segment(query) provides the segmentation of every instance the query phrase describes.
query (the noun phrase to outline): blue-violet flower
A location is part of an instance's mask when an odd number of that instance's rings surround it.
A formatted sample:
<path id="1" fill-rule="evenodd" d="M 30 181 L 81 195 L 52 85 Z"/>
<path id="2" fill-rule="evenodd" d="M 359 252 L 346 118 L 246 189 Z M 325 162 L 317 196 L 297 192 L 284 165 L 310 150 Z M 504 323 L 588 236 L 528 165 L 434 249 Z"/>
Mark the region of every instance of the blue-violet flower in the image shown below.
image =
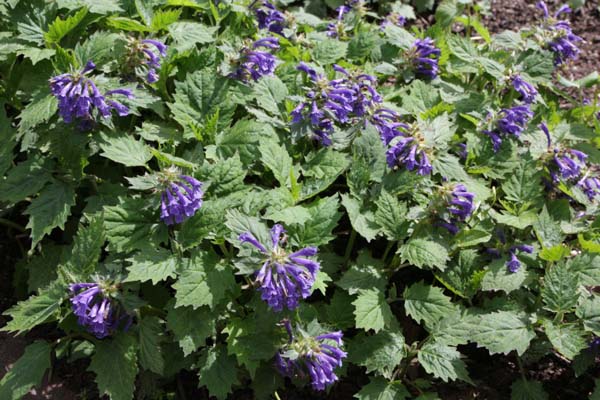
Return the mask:
<path id="1" fill-rule="evenodd" d="M 203 193 L 202 188 L 203 184 L 191 176 L 181 175 L 176 168 L 170 168 L 164 172 L 163 189 L 161 196 L 161 219 L 165 224 L 170 225 L 181 223 L 188 218 L 195 214 L 202 204 Z"/>

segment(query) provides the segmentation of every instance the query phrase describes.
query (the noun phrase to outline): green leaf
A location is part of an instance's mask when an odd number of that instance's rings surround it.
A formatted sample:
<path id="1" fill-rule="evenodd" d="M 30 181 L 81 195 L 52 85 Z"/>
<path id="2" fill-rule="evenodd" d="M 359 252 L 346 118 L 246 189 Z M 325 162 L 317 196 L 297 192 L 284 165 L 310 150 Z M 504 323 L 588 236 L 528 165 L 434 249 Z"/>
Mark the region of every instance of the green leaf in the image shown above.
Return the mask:
<path id="1" fill-rule="evenodd" d="M 312 58 L 316 61 L 323 65 L 334 64 L 336 61 L 345 57 L 348 47 L 348 43 L 337 40 L 327 38 L 319 41 L 316 41 L 312 50 Z"/>
<path id="2" fill-rule="evenodd" d="M 198 44 L 207 44 L 215 41 L 214 34 L 217 31 L 218 27 L 209 27 L 197 22 L 190 22 L 187 21 L 183 22 L 173 22 L 168 28 L 169 32 L 175 43 L 174 47 L 179 53 L 194 48 Z"/>
<path id="3" fill-rule="evenodd" d="M 113 161 L 130 167 L 135 166 L 144 166 L 152 158 L 152 154 L 149 150 L 148 146 L 142 141 L 135 140 L 133 137 L 124 135 L 114 136 L 108 136 L 103 134 L 102 137 L 103 141 L 99 144 L 103 152 L 101 155 Z"/>
<path id="4" fill-rule="evenodd" d="M 339 203 L 337 194 L 328 197 L 324 197 L 317 200 L 305 207 L 310 216 L 300 227 L 294 227 L 294 232 L 291 233 L 295 241 L 302 245 L 309 246 L 321 246 L 326 244 L 335 238 L 331 231 L 336 227 L 338 222 L 342 215 L 339 211 Z"/>
<path id="5" fill-rule="evenodd" d="M 281 332 L 277 327 L 278 318 L 266 310 L 266 306 L 262 308 L 253 314 L 247 315 L 244 319 L 238 318 L 231 318 L 223 332 L 228 334 L 227 341 L 227 350 L 230 355 L 235 355 L 238 362 L 246 367 L 253 377 L 261 361 L 266 361 L 271 359 L 276 352 L 281 342 Z"/>
<path id="6" fill-rule="evenodd" d="M 49 59 L 57 52 L 53 49 L 41 49 L 34 47 L 25 47 L 20 50 L 16 53 L 30 59 L 33 66 L 42 60 Z"/>
<path id="7" fill-rule="evenodd" d="M 527 349 L 531 340 L 535 337 L 535 333 L 532 328 L 530 323 L 525 315 L 515 313 L 508 311 L 499 311 L 490 314 L 486 314 L 479 317 L 476 324 L 471 326 L 470 339 L 478 344 L 479 346 L 487 348 L 491 354 L 495 354 L 500 353 L 507 354 L 512 351 L 516 351 L 521 356 Z"/>
<path id="8" fill-rule="evenodd" d="M 26 347 L 24 353 L 6 373 L 0 382 L 0 398 L 7 400 L 20 400 L 26 396 L 30 389 L 41 384 L 43 376 L 51 365 L 51 353 L 52 349 L 48 343 L 44 341 L 36 341 Z"/>
<path id="9" fill-rule="evenodd" d="M 33 249 L 43 237 L 57 227 L 62 230 L 66 221 L 71 212 L 71 208 L 75 203 L 75 193 L 71 184 L 56 180 L 42 189 L 38 197 L 32 201 L 30 205 L 26 208 L 25 214 L 29 215 L 29 221 L 26 228 L 31 229 L 32 247 Z"/>
<path id="10" fill-rule="evenodd" d="M 135 379 L 138 372 L 137 359 L 137 344 L 135 339 L 129 335 L 122 333 L 111 339 L 106 339 L 95 342 L 96 349 L 92 359 L 88 370 L 96 374 L 96 382 L 101 395 L 108 395 L 111 400 L 130 400 L 134 398 L 135 383 Z"/>
<path id="11" fill-rule="evenodd" d="M 586 339 L 586 333 L 577 325 L 571 325 L 565 324 L 561 325 L 557 325 L 547 319 L 544 323 L 544 328 L 545 332 L 553 346 L 559 353 L 568 359 L 571 360 L 584 349 L 588 347 L 588 343 Z"/>
<path id="12" fill-rule="evenodd" d="M 594 391 L 590 396 L 589 400 L 600 400 L 600 379 L 595 379 L 595 387 Z"/>
<path id="13" fill-rule="evenodd" d="M 111 60 L 111 57 L 114 55 L 116 42 L 120 39 L 119 34 L 100 31 L 94 33 L 82 44 L 77 44 L 74 51 L 75 56 L 81 65 L 85 65 L 88 60 L 94 60 L 96 65 L 100 65 Z"/>
<path id="14" fill-rule="evenodd" d="M 303 201 L 304 200 L 314 196 L 327 188 L 348 168 L 350 161 L 346 155 L 328 148 L 324 148 L 316 152 L 303 167 L 303 174 L 305 178 L 303 182 L 301 196 Z"/>
<path id="15" fill-rule="evenodd" d="M 141 366 L 157 374 L 162 375 L 164 370 L 164 358 L 162 353 L 162 349 L 160 345 L 163 329 L 160 320 L 156 317 L 144 317 L 139 324 L 139 338 L 140 362 Z"/>
<path id="16" fill-rule="evenodd" d="M 215 196 L 221 196 L 233 193 L 241 189 L 248 170 L 243 165 L 237 152 L 234 156 L 225 160 L 219 160 L 214 164 L 205 163 L 200 172 L 200 179 L 210 183 L 210 193 Z"/>
<path id="17" fill-rule="evenodd" d="M 465 363 L 461 358 L 461 354 L 453 347 L 448 346 L 434 342 L 428 342 L 418 351 L 418 358 L 419 362 L 426 372 L 446 382 L 453 380 L 460 379 L 466 382 L 472 383 L 471 379 L 469 378 Z"/>
<path id="18" fill-rule="evenodd" d="M 544 280 L 544 286 L 542 290 L 542 298 L 547 309 L 557 312 L 569 312 L 575 307 L 579 298 L 578 290 L 578 275 L 569 269 L 567 263 L 560 263 L 556 265 L 550 266 L 546 272 Z"/>
<path id="19" fill-rule="evenodd" d="M 65 288 L 56 284 L 51 286 L 37 295 L 32 296 L 26 300 L 20 302 L 5 312 L 4 315 L 12 316 L 12 320 L 7 323 L 1 330 L 11 332 L 23 333 L 30 330 L 34 327 L 47 321 L 51 318 L 56 317 L 63 298 L 66 294 Z"/>
<path id="20" fill-rule="evenodd" d="M 456 305 L 452 303 L 450 298 L 444 295 L 442 289 L 419 282 L 405 289 L 403 296 L 406 313 L 418 322 L 424 321 L 427 327 L 431 327 L 436 323 L 447 315 L 457 311 Z"/>
<path id="21" fill-rule="evenodd" d="M 209 305 L 213 310 L 225 297 L 226 291 L 231 290 L 235 285 L 233 273 L 230 266 L 219 262 L 219 258 L 215 253 L 209 252 L 195 252 L 190 259 L 183 260 L 184 264 L 182 268 L 182 272 L 178 280 L 173 286 L 176 291 L 175 297 L 176 301 L 175 307 L 190 306 L 195 309 L 204 305 Z"/>
<path id="22" fill-rule="evenodd" d="M 443 28 L 451 25 L 455 18 L 459 16 L 464 8 L 464 5 L 460 4 L 455 0 L 445 0 L 440 3 L 436 9 L 435 14 L 436 24 L 440 24 Z"/>
<path id="23" fill-rule="evenodd" d="M 354 313 L 355 317 L 356 327 L 377 332 L 390 325 L 394 317 L 393 316 L 390 308 L 381 290 L 369 289 L 367 290 L 360 290 L 357 299 L 351 303 L 356 307 Z"/>
<path id="24" fill-rule="evenodd" d="M 500 213 L 490 208 L 489 213 L 491 217 L 499 223 L 503 224 L 519 229 L 524 229 L 536 223 L 538 217 L 533 210 L 530 210 L 522 213 L 517 216 L 508 214 L 504 212 Z"/>
<path id="25" fill-rule="evenodd" d="M 519 379 L 512 384 L 511 389 L 511 400 L 548 400 L 548 394 L 544 391 L 543 386 L 540 382 L 536 381 L 527 380 Z"/>
<path id="26" fill-rule="evenodd" d="M 75 236 L 72 252 L 66 267 L 69 272 L 78 276 L 87 277 L 93 273 L 99 258 L 101 250 L 106 240 L 102 215 L 95 216 L 90 220 L 89 225 L 85 227 L 81 226 L 76 238 Z"/>
<path id="27" fill-rule="evenodd" d="M 209 349 L 202 357 L 197 364 L 200 366 L 199 374 L 199 384 L 207 387 L 210 394 L 220 400 L 225 399 L 230 391 L 232 386 L 239 383 L 237 376 L 237 371 L 235 358 L 226 354 L 225 346 L 219 346 Z"/>
<path id="28" fill-rule="evenodd" d="M 137 253 L 127 260 L 133 264 L 127 267 L 128 275 L 124 282 L 131 282 L 135 281 L 144 282 L 150 280 L 154 286 L 159 282 L 171 278 L 175 278 L 177 268 L 179 263 L 178 258 L 166 250 L 162 249 L 148 251 L 148 250 Z"/>
<path id="29" fill-rule="evenodd" d="M 542 260 L 554 262 L 559 261 L 563 258 L 570 256 L 570 249 L 563 244 L 559 244 L 550 248 L 545 248 L 540 251 L 538 255 Z"/>
<path id="30" fill-rule="evenodd" d="M 579 281 L 581 285 L 592 286 L 600 286 L 600 255 L 594 255 L 583 253 L 567 261 L 568 269 L 569 269 L 577 273 L 579 277 Z"/>
<path id="31" fill-rule="evenodd" d="M 564 236 L 561 231 L 560 226 L 550 215 L 546 207 L 544 207 L 533 226 L 536 235 L 541 245 L 545 248 L 550 248 L 563 242 Z"/>
<path id="32" fill-rule="evenodd" d="M 203 307 L 196 309 L 189 307 L 184 307 L 174 308 L 172 304 L 167 307 L 167 326 L 174 333 L 174 337 L 186 356 L 192 353 L 200 347 L 205 345 L 206 339 L 215 334 L 215 326 L 216 322 L 208 307 Z"/>
<path id="33" fill-rule="evenodd" d="M 234 126 L 219 133 L 215 139 L 215 145 L 216 153 L 220 159 L 225 159 L 233 157 L 237 152 L 243 165 L 252 165 L 257 162 L 258 146 L 260 140 L 267 140 L 271 139 L 276 140 L 276 135 L 274 130 L 269 126 L 254 120 L 243 119 L 237 121 Z"/>
<path id="34" fill-rule="evenodd" d="M 406 204 L 399 201 L 397 197 L 384 190 L 383 189 L 379 197 L 376 201 L 377 209 L 374 215 L 375 221 L 380 227 L 385 236 L 390 240 L 403 240 L 406 236 L 408 232 L 409 224 L 406 218 L 408 211 Z"/>
<path id="35" fill-rule="evenodd" d="M 170 9 L 166 10 L 157 10 L 154 14 L 151 24 L 151 30 L 156 31 L 166 30 L 170 25 L 179 20 L 182 10 L 180 9 Z"/>
<path id="36" fill-rule="evenodd" d="M 384 30 L 388 43 L 389 43 L 404 50 L 408 50 L 412 46 L 415 41 L 415 37 L 406 30 L 402 28 L 392 24 L 388 24 Z"/>
<path id="37" fill-rule="evenodd" d="M 285 99 L 288 95 L 288 87 L 276 76 L 265 76 L 259 80 L 253 88 L 253 94 L 256 99 L 258 105 L 264 110 L 276 116 L 281 115 L 280 107 L 282 106 Z"/>
<path id="38" fill-rule="evenodd" d="M 363 387 L 354 397 L 359 400 L 403 400 L 411 398 L 411 395 L 400 381 L 389 382 L 381 377 L 373 377 L 370 382 L 370 383 Z"/>
<path id="39" fill-rule="evenodd" d="M 162 233 L 166 240 L 166 231 L 163 225 L 159 223 L 159 219 L 154 210 L 148 210 L 144 208 L 148 205 L 146 199 L 126 199 L 120 198 L 120 204 L 115 206 L 104 206 L 104 221 L 107 237 L 111 244 L 118 251 L 156 248 L 155 244 L 160 241 L 159 233 Z"/>
<path id="40" fill-rule="evenodd" d="M 519 165 L 510 176 L 508 180 L 504 181 L 502 185 L 502 189 L 505 194 L 505 199 L 509 201 L 514 202 L 523 210 L 540 201 L 543 193 L 541 181 L 542 173 L 536 165 L 536 162 L 530 159 L 522 159 Z"/>
<path id="41" fill-rule="evenodd" d="M 391 378 L 395 369 L 406 355 L 404 336 L 398 332 L 383 331 L 371 336 L 360 335 L 351 342 L 348 348 L 348 353 L 349 361 L 355 364 L 366 367 L 366 373 L 376 371 L 387 379 Z"/>
<path id="42" fill-rule="evenodd" d="M 21 135 L 40 124 L 49 121 L 52 116 L 56 113 L 58 105 L 58 101 L 52 94 L 48 94 L 43 97 L 37 97 L 28 104 L 19 115 L 20 121 L 18 131 Z"/>
<path id="43" fill-rule="evenodd" d="M 600 336 L 600 296 L 594 295 L 593 296 L 585 299 L 578 304 L 576 311 L 576 315 L 583 320 L 583 324 L 586 331 L 593 332 L 595 336 Z"/>
<path id="44" fill-rule="evenodd" d="M 425 266 L 430 267 L 435 267 L 443 271 L 446 267 L 446 264 L 449 259 L 449 254 L 445 247 L 434 241 L 421 238 L 413 238 L 400 247 L 399 251 L 403 263 L 407 262 L 420 268 Z"/>
<path id="45" fill-rule="evenodd" d="M 283 188 L 286 186 L 289 180 L 292 167 L 292 159 L 285 147 L 278 144 L 270 140 L 264 140 L 260 142 L 259 149 L 262 163 L 272 172 L 275 178 Z"/>
<path id="46" fill-rule="evenodd" d="M 87 14 L 88 10 L 87 8 L 81 8 L 78 12 L 64 20 L 58 17 L 57 17 L 53 23 L 49 25 L 48 30 L 44 35 L 45 41 L 50 45 L 57 44 L 70 32 L 81 23 Z"/>
<path id="47" fill-rule="evenodd" d="M 503 258 L 492 261 L 481 281 L 481 289 L 488 291 L 503 291 L 508 294 L 522 287 L 530 281 L 530 276 L 525 265 L 524 265 L 515 273 L 509 271 L 506 265 L 506 259 Z"/>
<path id="48" fill-rule="evenodd" d="M 336 282 L 336 285 L 342 288 L 352 295 L 357 293 L 361 290 L 375 289 L 384 290 L 387 282 L 380 269 L 384 266 L 380 262 L 362 253 L 358 258 L 356 264 L 351 266 L 349 270 L 345 272 L 343 276 Z"/>
<path id="49" fill-rule="evenodd" d="M 46 183 L 52 179 L 51 171 L 52 163 L 36 157 L 32 157 L 12 168 L 9 172 L 6 178 L 0 181 L 0 200 L 13 203 L 19 202 L 29 196 L 35 195 L 43 188 Z"/>
<path id="50" fill-rule="evenodd" d="M 147 32 L 151 30 L 148 27 L 136 20 L 125 17 L 112 16 L 107 19 L 107 23 L 110 27 L 121 30 L 125 31 L 142 32 Z"/>
<path id="51" fill-rule="evenodd" d="M 374 214 L 369 210 L 361 210 L 361 203 L 356 199 L 346 194 L 342 194 L 342 203 L 347 211 L 353 228 L 363 237 L 369 242 L 375 238 L 379 232 L 379 226 L 376 224 Z"/>

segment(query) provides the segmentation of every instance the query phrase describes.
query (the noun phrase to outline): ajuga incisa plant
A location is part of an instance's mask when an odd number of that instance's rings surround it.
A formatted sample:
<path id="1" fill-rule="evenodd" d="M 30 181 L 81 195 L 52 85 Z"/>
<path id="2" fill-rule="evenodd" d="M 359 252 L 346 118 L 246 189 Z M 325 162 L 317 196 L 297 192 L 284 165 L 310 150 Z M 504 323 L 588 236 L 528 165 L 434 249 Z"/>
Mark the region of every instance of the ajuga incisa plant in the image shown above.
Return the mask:
<path id="1" fill-rule="evenodd" d="M 503 395 L 515 398 L 547 398 L 550 389 L 528 372 L 540 359 L 550 358 L 572 367 L 583 396 L 593 389 L 600 341 L 600 225 L 596 219 L 600 189 L 600 117 L 598 73 L 574 80 L 570 69 L 583 41 L 569 21 L 570 7 L 537 4 L 538 18 L 519 30 L 490 34 L 481 21 L 481 2 L 441 0 L 431 26 L 415 23 L 415 11 L 407 2 L 251 1 L 0 1 L 0 99 L 4 106 L 0 112 L 0 222 L 5 228 L 7 295 L 1 330 L 26 337 L 27 348 L 0 381 L 0 399 L 18 399 L 40 384 L 47 371 L 78 369 L 93 396 L 114 399 L 213 398 L 301 398 L 438 399 L 443 388 L 482 384 L 473 352 L 517 366 Z"/>

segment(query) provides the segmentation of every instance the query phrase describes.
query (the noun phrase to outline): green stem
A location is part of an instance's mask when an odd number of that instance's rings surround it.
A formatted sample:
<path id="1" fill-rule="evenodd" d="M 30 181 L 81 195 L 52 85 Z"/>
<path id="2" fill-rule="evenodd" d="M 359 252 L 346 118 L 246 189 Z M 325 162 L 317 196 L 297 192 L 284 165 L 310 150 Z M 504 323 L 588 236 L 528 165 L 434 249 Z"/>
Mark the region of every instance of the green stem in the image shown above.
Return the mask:
<path id="1" fill-rule="evenodd" d="M 346 264 L 349 262 L 354 244 L 356 237 L 356 232 L 353 228 L 348 242 L 346 248 L 344 256 L 344 264 Z"/>
<path id="2" fill-rule="evenodd" d="M 276 400 L 281 400 L 280 396 L 279 396 L 277 391 L 275 391 L 274 394 Z"/>
<path id="3" fill-rule="evenodd" d="M 395 243 L 396 242 L 390 241 L 389 241 L 383 254 L 382 259 L 384 262 L 384 264 L 386 259 L 389 254 L 389 253 L 393 247 Z"/>

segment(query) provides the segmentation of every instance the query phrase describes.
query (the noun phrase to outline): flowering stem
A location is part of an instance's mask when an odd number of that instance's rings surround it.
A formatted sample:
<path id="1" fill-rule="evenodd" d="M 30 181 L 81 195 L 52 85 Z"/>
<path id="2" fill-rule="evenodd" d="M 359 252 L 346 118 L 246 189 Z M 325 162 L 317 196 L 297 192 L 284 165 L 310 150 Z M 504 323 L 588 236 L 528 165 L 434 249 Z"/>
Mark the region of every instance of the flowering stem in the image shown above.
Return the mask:
<path id="1" fill-rule="evenodd" d="M 352 251 L 356 237 L 356 230 L 352 229 L 349 240 L 347 244 L 344 256 L 344 264 L 347 264 L 350 259 Z"/>

